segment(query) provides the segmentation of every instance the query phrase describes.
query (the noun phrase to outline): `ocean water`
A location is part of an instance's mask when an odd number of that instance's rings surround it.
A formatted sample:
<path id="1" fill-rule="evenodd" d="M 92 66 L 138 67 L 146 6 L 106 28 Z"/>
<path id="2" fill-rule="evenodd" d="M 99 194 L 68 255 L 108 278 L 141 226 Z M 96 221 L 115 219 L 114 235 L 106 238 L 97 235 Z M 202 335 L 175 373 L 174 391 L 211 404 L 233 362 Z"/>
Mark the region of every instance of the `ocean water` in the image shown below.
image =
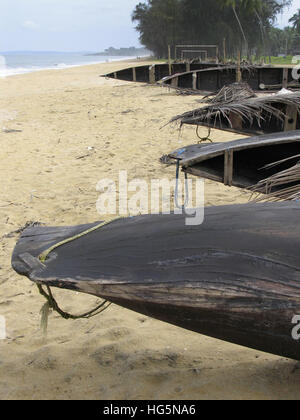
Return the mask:
<path id="1" fill-rule="evenodd" d="M 17 52 L 1 53 L 0 51 L 0 77 L 4 77 L 44 70 L 49 69 L 62 69 L 76 66 L 101 63 L 105 62 L 123 60 L 135 57 L 99 56 L 88 56 L 89 53 L 81 52 L 75 53 L 47 52 Z"/>

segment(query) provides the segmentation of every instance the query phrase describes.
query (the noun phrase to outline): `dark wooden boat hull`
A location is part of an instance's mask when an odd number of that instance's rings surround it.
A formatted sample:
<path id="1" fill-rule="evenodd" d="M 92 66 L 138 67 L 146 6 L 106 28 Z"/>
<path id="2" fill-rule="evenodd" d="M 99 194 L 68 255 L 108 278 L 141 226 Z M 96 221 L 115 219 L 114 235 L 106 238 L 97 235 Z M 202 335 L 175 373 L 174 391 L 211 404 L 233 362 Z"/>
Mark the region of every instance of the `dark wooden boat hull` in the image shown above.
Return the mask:
<path id="1" fill-rule="evenodd" d="M 197 70 L 193 69 L 190 71 L 166 77 L 162 82 L 162 85 L 177 89 L 190 89 L 200 91 L 204 94 L 218 92 L 222 87 L 237 82 L 237 66 L 219 66 L 206 69 L 201 69 Z M 292 74 L 293 68 L 265 66 L 250 66 L 241 68 L 241 81 L 247 83 L 255 91 L 265 92 L 269 91 L 277 91 L 284 87 L 292 89 L 300 89 L 300 85 L 298 80 L 294 80 Z"/>
<path id="2" fill-rule="evenodd" d="M 161 64 L 155 64 L 151 66 L 147 65 L 142 65 L 124 69 L 114 72 L 103 75 L 103 77 L 111 78 L 126 81 L 130 81 L 146 83 L 153 83 L 157 82 L 170 75 L 169 71 L 169 67 L 168 63 L 163 63 Z M 171 74 L 173 75 L 182 73 L 188 71 L 193 70 L 191 71 L 216 67 L 216 64 L 208 63 L 199 63 L 195 64 L 185 63 L 175 63 L 171 65 Z"/>
<path id="3" fill-rule="evenodd" d="M 280 170 L 284 170 L 289 168 L 299 161 L 300 147 L 300 130 L 296 130 L 290 132 L 270 134 L 222 143 L 204 144 L 188 146 L 177 150 L 167 155 L 172 159 L 179 160 L 183 172 L 196 176 L 222 183 L 228 186 L 233 186 L 246 189 L 250 189 L 260 181 L 273 175 Z M 263 169 L 264 166 L 290 157 L 294 158 L 278 166 L 267 169 Z M 287 188 L 289 185 L 285 185 L 280 188 Z"/>
<path id="4" fill-rule="evenodd" d="M 290 358 L 300 360 L 300 342 L 293 338 L 292 333 L 295 326 L 292 322 L 295 316 L 300 314 L 300 206 L 294 203 L 282 203 L 214 207 L 205 209 L 205 220 L 202 226 L 185 226 L 185 216 L 174 215 L 156 216 L 145 216 L 118 220 L 102 228 L 59 247 L 52 251 L 44 264 L 37 258 L 42 252 L 63 239 L 82 232 L 95 225 L 80 226 L 72 228 L 30 228 L 23 233 L 12 255 L 12 266 L 20 274 L 26 276 L 36 283 L 95 295 L 134 311 L 183 328 L 236 344 Z"/>

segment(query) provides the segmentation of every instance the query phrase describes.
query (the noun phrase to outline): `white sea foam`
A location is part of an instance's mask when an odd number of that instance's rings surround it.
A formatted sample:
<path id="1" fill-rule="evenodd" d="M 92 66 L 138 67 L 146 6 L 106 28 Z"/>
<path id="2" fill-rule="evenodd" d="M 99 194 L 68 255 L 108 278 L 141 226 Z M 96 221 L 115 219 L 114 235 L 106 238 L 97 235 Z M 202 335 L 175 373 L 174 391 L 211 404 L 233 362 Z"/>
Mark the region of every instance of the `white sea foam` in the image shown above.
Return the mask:
<path id="1" fill-rule="evenodd" d="M 0 68 L 0 77 L 3 78 L 16 75 L 29 73 L 38 70 L 31 68 L 10 68 L 6 67 L 8 68 Z"/>
<path id="2" fill-rule="evenodd" d="M 82 61 L 81 62 L 73 63 L 68 64 L 64 62 L 51 63 L 51 65 L 47 65 L 40 63 L 37 65 L 30 65 L 27 62 L 25 66 L 10 65 L 4 56 L 0 56 L 0 78 L 2 78 L 24 74 L 30 73 L 38 71 L 53 70 L 63 70 L 69 68 L 84 66 L 89 65 L 93 65 L 108 62 L 120 61 L 124 61 L 130 59 L 134 59 L 137 57 L 101 57 L 97 60 L 89 61 L 84 61 L 83 57 L 81 57 Z"/>

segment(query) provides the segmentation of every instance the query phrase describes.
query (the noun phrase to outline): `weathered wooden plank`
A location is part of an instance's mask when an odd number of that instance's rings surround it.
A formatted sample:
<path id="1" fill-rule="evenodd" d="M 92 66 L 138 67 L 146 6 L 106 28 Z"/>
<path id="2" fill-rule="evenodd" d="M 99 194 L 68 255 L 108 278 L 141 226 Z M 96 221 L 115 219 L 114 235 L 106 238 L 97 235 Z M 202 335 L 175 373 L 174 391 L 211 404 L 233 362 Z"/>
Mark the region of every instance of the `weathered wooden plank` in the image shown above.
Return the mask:
<path id="1" fill-rule="evenodd" d="M 149 68 L 149 83 L 151 84 L 155 84 L 156 80 L 155 79 L 155 65 L 151 65 Z"/>
<path id="2" fill-rule="evenodd" d="M 192 88 L 193 90 L 197 90 L 197 74 L 194 72 L 192 76 Z"/>
<path id="3" fill-rule="evenodd" d="M 134 66 L 132 69 L 132 74 L 133 80 L 135 83 L 137 79 L 136 78 L 136 69 Z"/>
<path id="4" fill-rule="evenodd" d="M 224 185 L 228 186 L 232 186 L 233 182 L 233 150 L 226 150 L 224 154 Z"/>
<path id="5" fill-rule="evenodd" d="M 283 68 L 283 74 L 282 87 L 286 89 L 288 88 L 288 68 Z"/>
<path id="6" fill-rule="evenodd" d="M 298 113 L 298 109 L 294 106 L 290 105 L 287 105 L 286 108 L 286 116 L 285 120 L 284 129 L 286 131 L 291 131 L 296 130 L 297 126 Z"/>
<path id="7" fill-rule="evenodd" d="M 178 85 L 178 78 L 174 77 L 172 80 L 172 85 L 171 86 L 176 88 Z"/>

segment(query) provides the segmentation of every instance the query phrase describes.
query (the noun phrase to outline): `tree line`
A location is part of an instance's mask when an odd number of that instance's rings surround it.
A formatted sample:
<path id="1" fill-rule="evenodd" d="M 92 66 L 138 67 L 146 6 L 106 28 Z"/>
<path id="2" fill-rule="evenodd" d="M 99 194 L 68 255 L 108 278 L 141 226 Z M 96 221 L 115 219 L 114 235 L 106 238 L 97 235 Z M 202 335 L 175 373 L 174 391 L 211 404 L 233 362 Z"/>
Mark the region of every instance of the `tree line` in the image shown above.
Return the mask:
<path id="1" fill-rule="evenodd" d="M 113 47 L 109 47 L 102 52 L 87 55 L 91 56 L 133 56 L 135 57 L 143 55 L 149 54 L 149 51 L 145 48 L 135 48 L 137 47 L 121 48 L 117 49 Z"/>
<path id="2" fill-rule="evenodd" d="M 225 39 L 228 57 L 235 57 L 239 50 L 246 56 L 254 55 L 258 57 L 265 55 L 290 54 L 296 49 L 300 50 L 300 11 L 290 19 L 291 25 L 283 30 L 275 27 L 276 18 L 285 8 L 291 4 L 291 0 L 181 0 L 148 0 L 138 4 L 133 11 L 132 19 L 136 24 L 136 28 L 140 35 L 140 42 L 159 58 L 165 58 L 168 53 L 168 45 L 174 46 L 180 44 L 216 44 L 222 48 Z"/>

